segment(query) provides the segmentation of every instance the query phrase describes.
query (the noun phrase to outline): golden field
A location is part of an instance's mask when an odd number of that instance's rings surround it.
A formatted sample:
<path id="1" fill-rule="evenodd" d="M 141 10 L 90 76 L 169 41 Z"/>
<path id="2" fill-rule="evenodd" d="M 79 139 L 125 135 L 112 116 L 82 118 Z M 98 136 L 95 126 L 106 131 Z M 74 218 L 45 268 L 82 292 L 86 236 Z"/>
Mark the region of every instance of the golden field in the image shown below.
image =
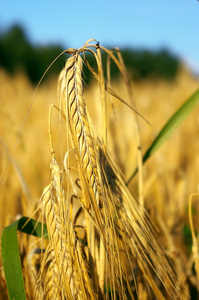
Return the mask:
<path id="1" fill-rule="evenodd" d="M 35 88 L 22 73 L 12 77 L 0 69 L 0 158 L 0 174 L 2 179 L 0 186 L 0 231 L 15 220 L 18 215 L 25 215 L 31 218 L 34 209 L 50 179 L 50 171 L 49 166 L 51 158 L 48 130 L 49 109 L 51 104 L 58 104 L 57 87 L 57 77 L 42 84 L 36 92 L 33 104 L 29 112 L 29 107 L 35 92 Z M 187 117 L 187 119 L 143 167 L 143 190 L 144 204 L 158 231 L 158 238 L 166 250 L 167 255 L 171 258 L 188 292 L 198 299 L 197 282 L 197 277 L 193 268 L 193 260 L 191 252 L 191 238 L 188 211 L 188 206 L 190 195 L 198 193 L 199 175 L 199 106 Z M 138 118 L 143 154 L 147 149 L 153 140 L 169 118 L 199 86 L 199 79 L 193 77 L 186 68 L 182 68 L 174 82 L 158 81 L 145 81 L 132 83 L 134 98 L 138 112 L 152 124 L 147 124 L 143 119 Z M 135 113 L 117 100 L 113 100 L 113 107 L 111 100 L 107 96 L 108 104 L 108 117 L 107 126 L 108 140 L 107 145 L 125 176 L 126 180 L 130 177 L 137 165 L 137 142 L 135 136 L 136 129 L 135 122 Z M 97 131 L 101 135 L 102 119 L 99 88 L 94 81 L 85 90 L 85 97 L 91 119 Z M 58 157 L 61 157 L 61 152 L 59 132 L 59 126 L 60 120 L 57 113 L 54 109 L 52 121 L 52 135 Z M 192 199 L 194 229 L 199 236 L 199 196 Z M 127 99 L 127 91 L 124 82 L 118 79 L 112 86 L 123 99 Z M 132 190 L 137 196 L 138 192 L 137 175 L 130 185 Z M 5 299 L 4 288 L 4 281 L 2 278 L 0 299 Z"/>

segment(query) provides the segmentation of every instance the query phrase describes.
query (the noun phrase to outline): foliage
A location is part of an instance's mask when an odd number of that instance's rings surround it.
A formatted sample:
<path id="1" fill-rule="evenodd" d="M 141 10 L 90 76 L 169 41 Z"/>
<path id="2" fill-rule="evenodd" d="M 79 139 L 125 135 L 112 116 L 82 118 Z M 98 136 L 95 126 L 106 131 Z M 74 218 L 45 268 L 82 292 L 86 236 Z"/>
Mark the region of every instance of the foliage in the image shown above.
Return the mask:
<path id="1" fill-rule="evenodd" d="M 56 57 L 62 52 L 62 48 L 58 45 L 40 46 L 33 46 L 28 40 L 23 30 L 19 25 L 15 25 L 5 33 L 1 33 L 0 38 L 0 65 L 12 74 L 16 73 L 18 71 L 22 71 L 26 73 L 26 74 L 33 83 L 37 83 L 39 81 L 45 70 L 50 64 L 53 60 Z M 52 68 L 48 73 L 46 77 L 49 77 L 53 75 L 58 73 L 64 63 L 64 57 L 62 56 Z"/>
<path id="2" fill-rule="evenodd" d="M 0 65 L 12 74 L 13 74 L 20 70 L 25 71 L 25 72 L 33 83 L 37 83 L 46 69 L 54 59 L 56 57 L 63 51 L 63 47 L 58 45 L 47 45 L 43 46 L 39 45 L 32 45 L 29 41 L 22 27 L 18 25 L 13 25 L 8 31 L 0 33 Z M 168 80 L 172 80 L 176 77 L 180 63 L 178 58 L 165 49 L 161 49 L 158 51 L 151 51 L 144 49 L 135 50 L 130 48 L 128 49 L 123 49 L 122 54 L 126 65 L 129 72 L 132 76 L 134 80 L 139 80 L 151 78 L 153 79 L 160 78 Z M 66 59 L 65 55 L 60 57 L 56 63 L 51 68 L 46 76 L 47 78 L 55 74 L 57 75 L 64 64 L 64 60 Z M 86 66 L 84 66 L 84 80 L 87 84 L 91 78 L 90 72 Z M 111 70 L 112 77 L 118 77 L 119 73 L 117 67 L 112 63 Z M 105 63 L 107 55 L 106 53 L 102 53 L 103 64 L 104 70 L 106 70 Z M 90 57 L 91 64 L 95 64 L 94 59 L 91 54 Z"/>
<path id="3" fill-rule="evenodd" d="M 47 233 L 46 226 L 39 223 L 31 219 L 24 217 L 22 217 L 3 230 L 1 237 L 1 246 L 2 250 L 1 252 L 6 280 L 9 296 L 10 299 L 18 299 L 20 300 L 25 299 L 25 292 L 24 288 L 23 277 L 21 267 L 21 261 L 18 242 L 17 237 L 18 231 L 20 231 L 30 235 L 30 234 L 39 237 L 47 237 Z"/>

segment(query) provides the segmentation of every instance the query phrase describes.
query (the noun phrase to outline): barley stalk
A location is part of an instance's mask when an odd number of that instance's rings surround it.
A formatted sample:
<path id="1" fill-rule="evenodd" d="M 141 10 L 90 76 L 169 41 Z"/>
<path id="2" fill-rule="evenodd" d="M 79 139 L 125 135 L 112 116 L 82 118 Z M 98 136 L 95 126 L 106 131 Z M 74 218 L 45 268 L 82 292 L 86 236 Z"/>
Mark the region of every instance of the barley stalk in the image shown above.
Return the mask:
<path id="1" fill-rule="evenodd" d="M 59 167 L 53 155 L 52 159 L 51 168 L 52 180 L 50 185 L 45 189 L 42 197 L 49 236 L 51 246 L 55 254 L 55 259 L 59 274 L 60 282 L 61 286 L 64 291 L 64 294 L 67 299 L 87 299 L 87 295 L 91 299 L 95 299 L 95 294 L 92 282 L 89 275 L 86 261 L 81 244 L 77 239 L 75 234 L 74 229 L 69 217 L 69 213 L 66 209 L 65 204 L 66 202 L 61 181 L 61 176 Z"/>
<path id="2" fill-rule="evenodd" d="M 62 71 L 63 88 L 65 91 L 66 98 L 65 102 L 69 125 L 75 149 L 76 149 L 81 172 L 83 180 L 85 180 L 86 185 L 85 189 L 89 192 L 89 201 L 87 206 L 87 210 L 90 210 L 90 205 L 94 213 L 94 220 L 97 222 L 100 229 L 100 234 L 103 239 L 105 246 L 107 258 L 109 261 L 108 269 L 110 270 L 110 284 L 113 288 L 113 290 L 119 290 L 119 288 L 124 300 L 125 295 L 123 287 L 124 273 L 121 268 L 121 265 L 115 230 L 111 214 L 114 210 L 103 201 L 103 189 L 99 164 L 98 152 L 96 149 L 96 141 L 89 123 L 89 117 L 86 109 L 86 105 L 83 97 L 82 74 L 82 60 L 78 50 L 67 60 L 63 73 Z M 95 242 L 95 231 L 91 223 L 88 235 L 91 236 L 88 241 L 92 257 L 92 260 L 96 261 Z M 101 291 L 103 290 L 104 276 L 104 266 L 99 274 L 100 284 Z M 104 258 L 105 253 L 102 246 L 100 254 L 100 262 L 103 266 L 106 260 Z M 113 256 L 113 253 L 117 253 L 118 255 Z M 103 82 L 101 78 L 99 82 Z"/>
<path id="3" fill-rule="evenodd" d="M 63 101 L 66 114 L 72 139 L 76 153 L 79 166 L 80 177 L 83 185 L 83 195 L 84 207 L 87 211 L 92 213 L 94 223 L 87 222 L 88 238 L 88 243 L 92 258 L 94 262 L 99 259 L 99 255 L 96 251 L 95 241 L 96 237 L 94 228 L 100 228 L 99 233 L 104 245 L 101 248 L 100 261 L 105 266 L 106 279 L 106 286 L 111 285 L 113 296 L 117 290 L 119 296 L 123 299 L 127 298 L 125 290 L 127 288 L 132 299 L 133 297 L 129 283 L 127 273 L 124 264 L 124 257 L 128 257 L 129 263 L 133 256 L 137 261 L 139 268 L 147 279 L 158 298 L 164 299 L 153 277 L 157 276 L 164 285 L 172 299 L 178 299 L 179 292 L 178 287 L 175 290 L 172 279 L 176 277 L 171 269 L 162 249 L 158 242 L 149 220 L 142 206 L 140 207 L 125 185 L 125 182 L 120 175 L 120 171 L 115 167 L 110 155 L 106 154 L 106 148 L 103 143 L 94 136 L 83 95 L 82 66 L 82 61 L 80 53 L 88 50 L 87 45 L 77 50 L 71 49 L 71 55 L 67 61 L 64 69 L 61 74 L 60 79 L 62 86 L 61 92 L 64 94 Z M 100 86 L 103 105 L 104 109 L 105 97 L 104 90 L 106 86 L 104 82 L 99 45 L 96 45 L 97 55 L 91 49 L 90 51 L 95 56 L 99 70 L 99 77 L 87 62 L 87 66 L 98 80 Z M 119 62 L 115 57 L 114 59 L 119 66 L 129 89 L 130 87 L 127 81 L 127 76 L 124 70 L 124 65 L 119 54 Z M 100 286 L 102 291 L 103 279 L 103 274 L 99 274 Z M 111 94 L 124 101 L 112 90 Z M 106 140 L 106 134 L 103 128 L 104 140 Z M 106 51 L 112 57 L 114 53 Z M 167 270 L 166 274 L 163 273 L 166 268 Z M 111 89 L 107 87 L 107 92 Z M 103 247 L 105 250 L 103 254 Z"/>
<path id="4" fill-rule="evenodd" d="M 63 84 L 65 89 L 66 96 L 65 107 L 66 114 L 68 117 L 69 124 L 72 135 L 73 142 L 78 154 L 78 159 L 87 184 L 88 184 L 89 190 L 94 208 L 96 202 L 99 207 L 103 207 L 102 195 L 102 191 L 100 183 L 98 167 L 97 166 L 97 151 L 96 151 L 93 133 L 90 126 L 85 102 L 83 96 L 82 73 L 82 60 L 79 51 L 76 51 L 67 61 L 64 70 Z M 89 203 L 86 203 L 88 209 L 89 207 Z"/>
<path id="5" fill-rule="evenodd" d="M 59 274 L 55 257 L 55 253 L 53 249 L 52 248 L 51 244 L 48 244 L 43 258 L 42 263 L 40 270 L 40 273 L 38 274 L 37 283 L 35 287 L 34 294 L 34 299 L 41 299 L 62 299 L 61 292 L 62 294 L 62 289 Z M 40 292 L 41 296 L 41 298 L 38 291 L 42 289 L 43 289 L 43 293 Z"/>
<path id="6" fill-rule="evenodd" d="M 134 298 L 131 283 L 136 287 L 137 282 L 130 282 L 126 265 L 126 261 L 130 266 L 131 272 L 135 281 L 134 268 L 138 268 L 140 274 L 144 275 L 158 299 L 165 299 L 156 281 L 162 282 L 171 299 L 180 299 L 180 286 L 159 243 L 149 218 L 142 207 L 132 195 L 126 186 L 125 181 L 118 168 L 112 159 L 111 155 L 106 148 L 106 115 L 105 90 L 124 103 L 126 102 L 112 90 L 106 86 L 102 70 L 101 49 L 98 43 L 95 47 L 97 53 L 89 49 L 87 43 L 80 50 L 70 49 L 66 51 L 70 56 L 67 60 L 59 79 L 61 83 L 61 104 L 59 110 L 66 121 L 66 127 L 70 132 L 77 161 L 82 190 L 81 202 L 82 210 L 84 210 L 86 221 L 85 232 L 87 244 L 87 257 L 84 251 L 86 246 L 77 239 L 72 219 L 73 204 L 68 192 L 68 187 L 64 185 L 59 167 L 56 161 L 50 132 L 50 138 L 52 158 L 51 165 L 51 183 L 45 190 L 42 197 L 46 221 L 49 233 L 49 243 L 52 250 L 52 261 L 56 265 L 60 286 L 60 291 L 66 299 L 95 299 L 104 295 L 104 283 L 106 287 L 106 297 L 108 297 L 108 291 L 110 287 L 110 297 L 123 299 Z M 86 107 L 86 103 L 84 99 L 82 73 L 83 63 L 80 53 L 88 50 L 93 54 L 96 60 L 98 68 L 98 75 L 85 59 L 88 67 L 99 82 L 105 123 L 103 130 L 103 138 L 96 138 Z M 119 60 L 114 57 L 112 52 L 106 51 L 114 60 L 124 74 L 124 79 L 128 84 L 123 62 L 119 54 Z M 44 291 L 47 297 L 53 293 L 50 281 L 52 271 L 50 271 L 45 280 L 46 285 Z M 174 278 L 178 287 L 174 287 Z M 52 270 L 50 265 L 48 270 Z"/>

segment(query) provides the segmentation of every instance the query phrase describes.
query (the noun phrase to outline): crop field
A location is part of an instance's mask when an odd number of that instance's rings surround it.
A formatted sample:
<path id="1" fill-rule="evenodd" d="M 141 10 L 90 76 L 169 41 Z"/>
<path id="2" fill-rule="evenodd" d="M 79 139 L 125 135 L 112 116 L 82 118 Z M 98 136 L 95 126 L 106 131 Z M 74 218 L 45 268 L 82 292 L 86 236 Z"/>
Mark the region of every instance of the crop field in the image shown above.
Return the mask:
<path id="1" fill-rule="evenodd" d="M 158 149 L 143 164 L 141 158 L 170 118 L 199 87 L 199 79 L 195 77 L 182 65 L 174 81 L 167 81 L 162 79 L 128 82 L 120 55 L 116 56 L 121 70 L 121 76 L 105 85 L 98 46 L 95 50 L 98 66 L 95 71 L 88 65 L 93 73 L 93 80 L 86 86 L 82 80 L 82 60 L 87 63 L 78 52 L 69 51 L 69 58 L 61 75 L 47 80 L 36 89 L 22 72 L 12 76 L 0 69 L 0 211 L 0 233 L 7 226 L 25 216 L 47 226 L 48 240 L 44 235 L 36 237 L 17 231 L 22 267 L 25 296 L 19 299 L 79 299 L 199 299 L 199 104 L 192 111 Z M 8 299 L 5 275 L 1 258 L 0 285 L 0 299 Z M 131 100 L 129 94 L 130 82 L 132 87 Z"/>

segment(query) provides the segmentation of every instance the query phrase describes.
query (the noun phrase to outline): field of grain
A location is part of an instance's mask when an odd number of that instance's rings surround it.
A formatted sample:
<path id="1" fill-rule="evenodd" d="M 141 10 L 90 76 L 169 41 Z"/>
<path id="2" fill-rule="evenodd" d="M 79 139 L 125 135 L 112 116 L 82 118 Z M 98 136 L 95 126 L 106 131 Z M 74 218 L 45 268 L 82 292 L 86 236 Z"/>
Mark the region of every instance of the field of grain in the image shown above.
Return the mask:
<path id="1" fill-rule="evenodd" d="M 49 109 L 52 103 L 58 105 L 59 100 L 57 93 L 58 78 L 51 79 L 40 86 L 34 98 L 33 106 L 26 117 L 35 89 L 24 75 L 20 73 L 13 78 L 0 69 L 0 134 L 0 174 L 2 179 L 0 186 L 0 232 L 6 226 L 12 223 L 20 214 L 31 218 L 45 187 L 49 184 L 52 175 L 50 171 L 51 153 L 48 130 Z M 183 294 L 184 299 L 188 299 L 189 295 L 193 299 L 199 299 L 198 279 L 199 275 L 195 269 L 191 248 L 192 242 L 188 212 L 189 200 L 192 194 L 197 194 L 192 200 L 192 218 L 195 231 L 199 236 L 199 198 L 198 194 L 199 174 L 199 116 L 199 107 L 197 107 L 176 131 L 143 167 L 143 173 L 142 188 L 144 205 L 158 231 L 158 240 L 165 250 L 166 255 L 172 260 L 174 270 L 179 277 L 184 289 Z M 132 84 L 134 98 L 137 110 L 150 124 L 138 116 L 142 150 L 145 152 L 155 137 L 170 117 L 199 86 L 199 79 L 193 76 L 183 66 L 174 82 L 167 82 L 162 80 L 137 82 Z M 107 98 L 107 146 L 111 154 L 127 180 L 136 168 L 138 162 L 136 128 L 136 114 L 117 99 Z M 94 80 L 85 88 L 84 96 L 92 124 L 100 136 L 102 132 L 102 114 L 99 87 Z M 52 121 L 51 132 L 56 159 L 59 163 L 65 154 L 63 150 L 67 141 L 61 128 L 65 126 L 55 108 L 52 112 Z M 148 291 L 148 285 L 138 273 L 137 282 L 138 299 L 150 299 Z M 112 83 L 112 88 L 124 99 L 128 99 L 127 89 L 124 83 L 120 78 Z M 137 174 L 129 185 L 131 191 L 138 198 L 140 182 Z M 1 282 L 0 299 L 6 299 L 4 277 L 1 269 Z"/>

